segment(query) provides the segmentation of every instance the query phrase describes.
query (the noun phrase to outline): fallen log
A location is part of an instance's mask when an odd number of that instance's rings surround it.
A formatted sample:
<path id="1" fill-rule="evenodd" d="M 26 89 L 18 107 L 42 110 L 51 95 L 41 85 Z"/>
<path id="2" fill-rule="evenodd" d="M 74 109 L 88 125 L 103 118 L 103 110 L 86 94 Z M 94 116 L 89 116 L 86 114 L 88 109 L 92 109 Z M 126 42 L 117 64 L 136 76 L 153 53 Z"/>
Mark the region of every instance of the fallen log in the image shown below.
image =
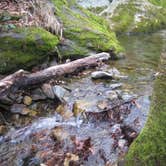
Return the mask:
<path id="1" fill-rule="evenodd" d="M 103 61 L 109 60 L 110 56 L 108 53 L 103 53 L 105 52 L 97 54 L 91 56 L 80 59 L 64 64 L 62 64 L 50 67 L 46 69 L 39 71 L 35 73 L 30 73 L 26 71 L 22 70 L 20 70 L 8 76 L 1 80 L 0 81 L 0 102 L 4 100 L 4 98 L 6 98 L 9 93 L 15 93 L 17 90 L 22 89 L 30 88 L 32 86 L 36 85 L 41 84 L 53 78 L 56 78 L 60 76 L 64 76 L 64 75 L 73 73 L 83 68 L 88 68 L 94 66 L 96 66 Z"/>

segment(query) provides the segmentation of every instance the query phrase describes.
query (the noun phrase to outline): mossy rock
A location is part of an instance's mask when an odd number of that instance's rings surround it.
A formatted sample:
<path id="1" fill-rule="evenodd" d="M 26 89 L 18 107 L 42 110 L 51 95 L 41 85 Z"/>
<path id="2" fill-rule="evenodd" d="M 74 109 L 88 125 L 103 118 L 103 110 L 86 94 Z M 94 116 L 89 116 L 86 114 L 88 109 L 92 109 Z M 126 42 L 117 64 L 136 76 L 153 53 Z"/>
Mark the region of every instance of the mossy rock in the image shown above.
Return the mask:
<path id="1" fill-rule="evenodd" d="M 130 147 L 129 151 L 125 160 L 126 160 L 125 166 L 156 166 L 160 165 L 161 166 L 165 166 L 166 160 L 166 108 L 166 67 L 166 56 L 164 60 L 162 58 L 162 63 L 160 69 L 161 73 L 163 73 L 156 79 L 154 87 L 153 99 L 149 117 L 147 122 L 144 128 L 138 137 Z"/>
<path id="2" fill-rule="evenodd" d="M 114 32 L 111 31 L 108 24 L 104 19 L 77 5 L 74 0 L 65 0 L 61 1 L 57 0 L 53 0 L 51 1 L 55 4 L 56 12 L 56 13 L 59 18 L 59 20 L 61 20 L 64 27 L 64 38 L 68 40 L 68 41 L 70 40 L 71 41 L 67 43 L 73 43 L 67 45 L 67 49 L 60 49 L 63 45 L 64 48 L 66 45 L 62 43 L 59 47 L 60 52 L 61 55 L 65 57 L 73 56 L 77 55 L 81 56 L 85 56 L 90 51 L 108 51 L 110 48 L 116 50 L 116 52 L 120 52 L 123 50 L 118 41 Z"/>
<path id="3" fill-rule="evenodd" d="M 103 13 L 103 16 L 107 18 L 107 19 L 110 23 L 114 31 L 118 33 L 125 33 L 123 32 L 129 33 L 152 32 L 156 30 L 164 28 L 166 25 L 166 17 L 165 19 L 166 12 L 166 8 L 164 7 L 166 2 L 163 1 L 163 3 L 159 0 L 160 1 L 154 0 L 141 0 L 137 1 L 133 0 L 132 0 L 127 1 L 122 3 L 119 3 L 113 12 Z"/>
<path id="4" fill-rule="evenodd" d="M 41 28 L 18 28 L 17 30 L 15 29 L 9 32 L 4 32 L 0 34 L 0 64 L 1 62 L 0 69 L 0 74 L 3 74 L 7 72 L 13 72 L 16 70 L 21 68 L 26 69 L 33 66 L 33 65 L 40 64 L 41 61 L 45 59 L 49 52 L 55 49 L 55 46 L 59 43 L 58 38 L 47 31 Z"/>
<path id="5" fill-rule="evenodd" d="M 166 1 L 164 0 L 147 0 L 150 2 L 155 5 L 162 6 L 162 7 L 166 7 Z"/>

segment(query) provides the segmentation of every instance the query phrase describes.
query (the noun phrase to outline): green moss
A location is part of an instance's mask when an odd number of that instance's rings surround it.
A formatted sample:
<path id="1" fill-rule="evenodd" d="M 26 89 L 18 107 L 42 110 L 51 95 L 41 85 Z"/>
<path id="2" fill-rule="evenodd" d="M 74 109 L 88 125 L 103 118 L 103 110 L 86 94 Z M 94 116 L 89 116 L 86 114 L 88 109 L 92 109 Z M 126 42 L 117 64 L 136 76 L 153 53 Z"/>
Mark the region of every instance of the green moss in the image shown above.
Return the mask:
<path id="1" fill-rule="evenodd" d="M 161 66 L 161 68 L 163 75 L 158 78 L 155 82 L 152 104 L 150 114 L 148 118 L 148 120 L 144 128 L 138 137 L 131 146 L 127 155 L 126 160 L 126 166 L 155 166 L 159 165 L 161 166 L 165 166 L 166 160 L 166 108 L 166 74 L 166 60 L 162 61 L 164 62 Z"/>
<path id="2" fill-rule="evenodd" d="M 129 3 L 129 4 L 126 5 L 126 4 L 119 5 L 115 12 L 115 14 L 112 18 L 112 20 L 115 26 L 114 25 L 114 30 L 118 33 L 130 31 L 133 26 L 134 20 L 134 16 L 136 12 L 136 9 L 133 3 Z"/>
<path id="3" fill-rule="evenodd" d="M 163 6 L 161 7 L 166 7 L 166 1 L 164 0 L 147 0 L 150 2 L 154 4 L 154 5 Z"/>
<path id="4" fill-rule="evenodd" d="M 0 38 L 0 63 L 1 63 L 0 67 L 0 71 L 1 75 L 3 73 L 10 72 L 19 68 L 27 69 L 25 68 L 30 67 L 33 65 L 37 64 L 47 56 L 49 52 L 53 50 L 58 43 L 58 38 L 45 30 L 41 28 L 19 28 L 19 29 L 11 31 L 7 33 L 1 33 Z"/>
<path id="5" fill-rule="evenodd" d="M 113 31 L 114 29 L 117 33 L 130 32 L 152 32 L 159 29 L 164 28 L 166 25 L 166 21 L 165 17 L 166 13 L 166 9 L 161 7 L 148 5 L 147 5 L 143 7 L 142 8 L 141 1 L 139 5 L 139 3 L 135 3 L 135 1 L 131 0 L 128 3 L 119 5 L 116 9 L 110 20 L 113 25 Z M 139 18 L 139 22 L 138 20 L 135 20 L 135 18 L 136 14 Z M 146 8 L 146 10 L 142 9 L 145 8 Z"/>
<path id="6" fill-rule="evenodd" d="M 122 48 L 116 38 L 115 33 L 112 32 L 109 27 L 108 23 L 102 18 L 94 14 L 87 10 L 82 8 L 76 4 L 74 0 L 72 1 L 67 1 L 63 0 L 62 2 L 59 2 L 59 0 L 51 0 L 54 2 L 56 9 L 56 13 L 62 22 L 64 26 L 64 36 L 65 38 L 70 40 L 78 45 L 78 48 L 80 55 L 86 55 L 85 53 L 89 51 L 87 50 L 102 51 L 107 51 L 111 48 L 113 48 L 118 52 L 122 51 Z M 62 51 L 61 55 L 66 56 L 65 52 Z M 70 53 L 69 51 L 68 54 L 70 54 Z M 71 53 L 72 55 L 74 52 Z"/>

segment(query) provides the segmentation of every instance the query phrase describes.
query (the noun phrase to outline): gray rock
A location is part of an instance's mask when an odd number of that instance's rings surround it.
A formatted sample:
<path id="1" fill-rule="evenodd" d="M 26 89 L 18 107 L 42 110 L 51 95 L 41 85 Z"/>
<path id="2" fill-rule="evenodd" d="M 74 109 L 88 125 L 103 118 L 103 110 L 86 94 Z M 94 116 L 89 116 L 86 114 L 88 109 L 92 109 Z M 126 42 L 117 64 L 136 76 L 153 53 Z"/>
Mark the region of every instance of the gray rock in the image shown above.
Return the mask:
<path id="1" fill-rule="evenodd" d="M 54 99 L 55 96 L 51 85 L 49 84 L 43 84 L 42 89 L 44 93 L 48 98 L 53 99 Z"/>
<path id="2" fill-rule="evenodd" d="M 102 71 L 96 71 L 92 73 L 91 74 L 91 78 L 93 79 L 97 79 L 108 78 L 112 79 L 113 77 L 113 75 L 111 73 Z"/>
<path id="3" fill-rule="evenodd" d="M 23 104 L 14 104 L 13 106 L 12 104 L 10 111 L 13 113 L 17 113 L 22 115 L 26 115 L 31 111 Z"/>
<path id="4" fill-rule="evenodd" d="M 120 75 L 121 74 L 119 70 L 113 67 L 112 69 L 108 70 L 109 73 L 113 75 Z"/>
<path id="5" fill-rule="evenodd" d="M 127 141 L 124 139 L 120 139 L 118 142 L 118 147 L 123 150 L 126 145 L 127 145 Z"/>
<path id="6" fill-rule="evenodd" d="M 36 89 L 33 91 L 31 96 L 33 101 L 41 100 L 45 100 L 47 98 L 46 95 L 44 95 L 43 91 L 39 88 L 37 89 Z"/>
<path id="7" fill-rule="evenodd" d="M 111 133 L 116 135 L 119 136 L 120 136 L 122 132 L 120 124 L 115 124 L 115 125 L 111 127 Z"/>
<path id="8" fill-rule="evenodd" d="M 126 92 L 122 92 L 120 95 L 121 99 L 127 102 L 128 101 L 129 101 L 137 97 L 137 95 L 132 93 Z"/>
<path id="9" fill-rule="evenodd" d="M 61 101 L 65 100 L 64 99 L 65 93 L 68 91 L 60 86 L 56 85 L 57 86 L 53 86 L 52 89 L 55 96 Z"/>
<path id="10" fill-rule="evenodd" d="M 114 83 L 116 84 L 111 84 L 110 87 L 112 90 L 116 89 L 122 86 L 124 84 L 120 83 Z"/>
<path id="11" fill-rule="evenodd" d="M 9 105 L 13 103 L 13 100 L 6 96 L 1 96 L 0 99 L 0 101 L 2 104 Z"/>
<path id="12" fill-rule="evenodd" d="M 113 100 L 118 99 L 118 93 L 117 95 L 116 91 L 111 91 L 113 90 L 107 92 L 107 98 L 111 100 Z"/>

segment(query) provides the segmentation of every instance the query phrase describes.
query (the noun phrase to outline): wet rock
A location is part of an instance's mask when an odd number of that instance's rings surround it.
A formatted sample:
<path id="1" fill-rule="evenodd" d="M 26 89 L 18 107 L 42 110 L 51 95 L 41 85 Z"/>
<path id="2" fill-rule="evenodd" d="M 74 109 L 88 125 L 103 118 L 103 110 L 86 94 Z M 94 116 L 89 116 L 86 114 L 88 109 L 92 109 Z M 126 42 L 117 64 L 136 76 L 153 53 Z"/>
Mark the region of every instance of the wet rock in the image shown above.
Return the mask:
<path id="1" fill-rule="evenodd" d="M 44 93 L 48 98 L 53 99 L 54 99 L 55 96 L 51 85 L 49 84 L 43 84 L 42 89 Z"/>
<path id="2" fill-rule="evenodd" d="M 66 89 L 65 89 L 60 86 L 57 85 L 52 87 L 54 95 L 62 102 L 63 100 L 64 102 L 64 98 L 66 91 L 67 93 Z"/>
<path id="3" fill-rule="evenodd" d="M 29 110 L 24 104 L 16 104 L 12 105 L 12 106 L 10 110 L 12 113 L 17 113 L 22 115 L 26 115 L 30 112 L 30 108 Z"/>
<path id="4" fill-rule="evenodd" d="M 122 86 L 124 84 L 120 83 L 114 83 L 116 84 L 111 84 L 110 87 L 112 90 L 116 89 Z"/>
<path id="5" fill-rule="evenodd" d="M 98 108 L 103 110 L 107 108 L 108 106 L 108 102 L 106 101 L 100 101 L 97 106 Z"/>
<path id="6" fill-rule="evenodd" d="M 71 109 L 70 111 L 66 104 L 62 104 L 60 105 L 56 108 L 56 112 L 60 114 L 64 119 L 68 119 L 72 117 L 73 116 L 73 112 L 72 114 Z"/>
<path id="7" fill-rule="evenodd" d="M 131 100 L 136 98 L 138 96 L 132 93 L 127 92 L 123 92 L 120 94 L 120 98 L 126 102 L 128 101 L 132 101 Z"/>
<path id="8" fill-rule="evenodd" d="M 52 131 L 52 135 L 55 140 L 61 141 L 67 139 L 69 135 L 68 135 L 67 131 L 66 133 L 60 125 L 59 127 L 55 127 Z"/>
<path id="9" fill-rule="evenodd" d="M 68 153 L 67 152 L 66 157 L 64 161 L 64 166 L 69 166 L 71 161 L 78 161 L 79 160 L 79 156 L 74 154 Z"/>
<path id="10" fill-rule="evenodd" d="M 87 101 L 81 100 L 76 101 L 73 105 L 73 112 L 74 116 L 77 116 L 81 113 L 88 110 L 88 109 L 91 105 L 92 103 Z"/>
<path id="11" fill-rule="evenodd" d="M 122 132 L 120 124 L 116 124 L 112 126 L 111 129 L 111 133 L 113 136 L 117 135 L 115 136 L 120 136 Z"/>
<path id="12" fill-rule="evenodd" d="M 2 104 L 9 105 L 13 104 L 13 100 L 6 96 L 1 96 L 0 99 L 0 101 Z"/>
<path id="13" fill-rule="evenodd" d="M 2 135 L 6 133 L 7 129 L 5 125 L 0 125 L 0 135 Z"/>
<path id="14" fill-rule="evenodd" d="M 24 96 L 20 95 L 16 98 L 16 102 L 20 104 L 22 102 L 23 98 L 23 97 Z"/>
<path id="15" fill-rule="evenodd" d="M 115 68 L 111 68 L 113 69 L 108 70 L 109 73 L 115 76 L 116 75 L 120 75 L 121 74 L 119 70 Z"/>
<path id="16" fill-rule="evenodd" d="M 23 100 L 23 103 L 28 106 L 32 104 L 32 98 L 29 96 L 25 96 Z"/>
<path id="17" fill-rule="evenodd" d="M 33 101 L 44 100 L 47 98 L 44 94 L 42 90 L 39 88 L 37 89 L 36 89 L 32 92 L 32 96 L 31 96 Z"/>
<path id="18" fill-rule="evenodd" d="M 127 144 L 127 141 L 124 139 L 120 139 L 118 142 L 118 146 L 122 151 L 124 149 Z"/>
<path id="19" fill-rule="evenodd" d="M 111 75 L 112 73 L 113 78 L 116 79 L 127 79 L 129 77 L 127 76 L 122 75 L 118 69 L 114 68 L 113 68 L 108 71 Z"/>
<path id="20" fill-rule="evenodd" d="M 107 98 L 112 101 L 113 100 L 118 99 L 118 95 L 116 91 L 108 91 L 107 94 Z"/>
<path id="21" fill-rule="evenodd" d="M 113 77 L 113 75 L 111 73 L 102 71 L 96 71 L 92 73 L 91 74 L 91 78 L 94 79 L 99 79 L 108 78 L 112 79 Z"/>
<path id="22" fill-rule="evenodd" d="M 106 78 L 115 79 L 125 79 L 129 77 L 127 76 L 125 76 L 120 73 L 119 70 L 115 69 L 117 68 L 113 68 L 107 71 L 96 71 L 91 73 L 91 78 L 94 79 L 102 79 Z"/>

